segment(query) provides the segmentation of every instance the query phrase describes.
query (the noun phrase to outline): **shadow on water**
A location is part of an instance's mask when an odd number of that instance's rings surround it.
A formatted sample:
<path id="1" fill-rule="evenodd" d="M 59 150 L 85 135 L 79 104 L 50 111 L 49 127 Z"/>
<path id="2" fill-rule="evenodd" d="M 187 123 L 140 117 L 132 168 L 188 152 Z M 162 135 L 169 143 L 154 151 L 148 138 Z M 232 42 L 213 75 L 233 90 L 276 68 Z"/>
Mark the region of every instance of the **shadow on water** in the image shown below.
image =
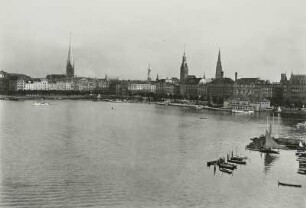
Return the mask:
<path id="1" fill-rule="evenodd" d="M 279 155 L 275 155 L 264 153 L 264 173 L 267 175 L 269 172 L 272 166 L 274 166 L 275 162 L 279 159 L 278 156 Z M 262 154 L 261 155 L 262 157 Z"/>

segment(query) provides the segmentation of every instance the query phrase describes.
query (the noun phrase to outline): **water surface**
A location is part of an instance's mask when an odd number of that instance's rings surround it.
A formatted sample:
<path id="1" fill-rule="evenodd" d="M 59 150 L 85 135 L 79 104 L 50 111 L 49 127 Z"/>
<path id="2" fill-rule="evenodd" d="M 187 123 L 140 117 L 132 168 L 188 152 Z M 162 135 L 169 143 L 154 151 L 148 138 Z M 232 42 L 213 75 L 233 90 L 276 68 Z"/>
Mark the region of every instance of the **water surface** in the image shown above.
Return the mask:
<path id="1" fill-rule="evenodd" d="M 293 151 L 281 151 L 280 155 L 275 156 L 246 151 L 245 146 L 250 142 L 249 138 L 262 134 L 266 127 L 266 114 L 246 115 L 231 115 L 223 112 L 199 111 L 176 107 L 141 104 L 94 102 L 88 101 L 54 101 L 48 106 L 33 106 L 33 101 L 16 102 L 8 101 L 0 101 L 0 160 L 1 164 L 0 181 L 0 207 L 148 207 L 268 207 L 272 208 L 291 207 L 305 207 L 306 177 L 297 174 L 298 164 Z M 206 167 L 206 162 L 225 155 L 231 150 L 249 157 L 247 165 L 239 167 L 232 176 L 218 171 L 214 174 L 213 168 Z M 305 137 L 305 131 L 297 131 L 295 124 L 303 121 L 275 117 L 274 132 L 283 135 L 293 137 Z M 277 180 L 301 184 L 304 188 L 277 187 Z"/>

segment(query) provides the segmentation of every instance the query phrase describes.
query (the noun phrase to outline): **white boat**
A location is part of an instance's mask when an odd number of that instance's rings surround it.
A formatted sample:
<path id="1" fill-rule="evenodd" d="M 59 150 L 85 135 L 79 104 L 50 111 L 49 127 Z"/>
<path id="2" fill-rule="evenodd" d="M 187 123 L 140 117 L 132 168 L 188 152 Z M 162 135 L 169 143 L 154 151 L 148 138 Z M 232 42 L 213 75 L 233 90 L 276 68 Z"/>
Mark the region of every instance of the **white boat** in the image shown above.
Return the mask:
<path id="1" fill-rule="evenodd" d="M 202 109 L 205 107 L 200 105 L 195 105 L 195 109 L 199 109 L 197 110 Z"/>
<path id="2" fill-rule="evenodd" d="M 249 110 L 245 109 L 246 110 L 238 109 L 232 109 L 232 113 L 241 113 L 248 114 L 252 114 L 255 112 L 253 110 Z"/>
<path id="3" fill-rule="evenodd" d="M 47 106 L 50 104 L 46 102 L 37 102 L 32 105 L 39 106 Z"/>

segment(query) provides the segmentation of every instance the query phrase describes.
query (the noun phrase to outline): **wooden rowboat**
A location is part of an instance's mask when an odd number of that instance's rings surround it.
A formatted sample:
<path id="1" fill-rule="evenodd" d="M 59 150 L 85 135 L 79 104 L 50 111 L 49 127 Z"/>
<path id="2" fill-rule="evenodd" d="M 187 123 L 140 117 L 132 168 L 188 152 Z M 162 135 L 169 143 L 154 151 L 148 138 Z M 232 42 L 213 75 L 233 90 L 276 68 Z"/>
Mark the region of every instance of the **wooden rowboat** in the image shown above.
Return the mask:
<path id="1" fill-rule="evenodd" d="M 233 172 L 233 170 L 226 169 L 224 168 L 220 168 L 219 166 L 219 169 L 220 171 L 225 173 L 232 174 Z"/>
<path id="2" fill-rule="evenodd" d="M 207 166 L 209 166 L 217 164 L 217 160 L 213 161 L 211 161 L 207 162 Z"/>
<path id="3" fill-rule="evenodd" d="M 278 182 L 278 186 L 281 185 L 281 186 L 285 186 L 296 187 L 301 188 L 302 186 L 303 185 L 295 184 L 283 183 L 279 181 Z"/>
<path id="4" fill-rule="evenodd" d="M 226 163 L 223 163 L 219 164 L 219 167 L 222 168 L 233 170 L 237 168 L 237 165 Z"/>
<path id="5" fill-rule="evenodd" d="M 233 160 L 229 159 L 231 160 L 228 160 L 228 162 L 233 163 L 244 165 L 246 164 L 246 161 Z"/>

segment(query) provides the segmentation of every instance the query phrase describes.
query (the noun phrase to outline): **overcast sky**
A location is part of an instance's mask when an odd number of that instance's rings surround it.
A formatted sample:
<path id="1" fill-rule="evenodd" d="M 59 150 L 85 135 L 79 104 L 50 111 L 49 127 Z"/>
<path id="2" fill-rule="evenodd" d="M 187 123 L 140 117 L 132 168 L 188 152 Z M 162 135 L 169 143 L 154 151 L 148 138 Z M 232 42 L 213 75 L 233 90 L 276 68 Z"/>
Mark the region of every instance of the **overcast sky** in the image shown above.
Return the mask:
<path id="1" fill-rule="evenodd" d="M 72 44 L 75 63 L 75 72 L 77 76 L 102 77 L 107 73 L 111 75 L 118 75 L 122 79 L 146 79 L 148 63 L 151 62 L 153 79 L 158 73 L 160 78 L 171 77 L 179 77 L 179 70 L 185 42 L 190 75 L 214 77 L 218 51 L 220 47 L 223 69 L 226 77 L 233 77 L 236 70 L 239 77 L 258 77 L 275 81 L 279 80 L 281 72 L 306 74 L 305 66 L 306 56 L 306 1 L 302 0 L 210 0 L 88 0 L 0 0 L 0 69 L 9 72 L 23 73 L 35 77 L 43 77 L 47 74 L 54 73 L 65 73 L 65 68 L 68 50 L 70 31 L 72 35 Z"/>

